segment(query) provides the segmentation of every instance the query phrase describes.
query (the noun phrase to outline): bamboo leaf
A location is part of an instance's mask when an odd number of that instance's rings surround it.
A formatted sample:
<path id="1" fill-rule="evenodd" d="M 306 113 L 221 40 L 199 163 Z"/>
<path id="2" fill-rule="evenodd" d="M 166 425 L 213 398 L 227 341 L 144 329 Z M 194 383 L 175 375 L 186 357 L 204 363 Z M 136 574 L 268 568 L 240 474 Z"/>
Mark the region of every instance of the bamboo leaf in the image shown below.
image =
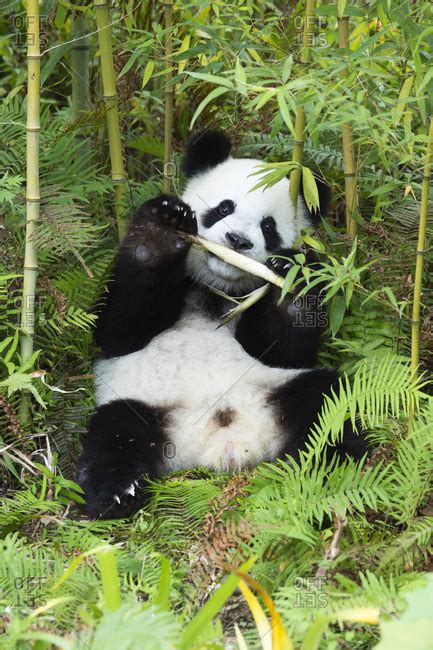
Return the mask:
<path id="1" fill-rule="evenodd" d="M 283 83 L 285 83 L 289 80 L 293 63 L 293 57 L 294 56 L 290 55 L 286 57 L 286 58 L 283 65 L 281 75 Z"/>
<path id="2" fill-rule="evenodd" d="M 236 59 L 235 70 L 235 80 L 237 89 L 241 94 L 245 95 L 247 92 L 246 86 L 247 82 L 246 74 L 241 62 L 239 55 Z"/>
<path id="3" fill-rule="evenodd" d="M 277 91 L 277 100 L 280 112 L 291 134 L 294 135 L 294 130 L 295 132 L 294 126 L 287 103 L 285 96 L 285 92 L 282 88 Z"/>
<path id="4" fill-rule="evenodd" d="M 228 92 L 228 89 L 225 87 L 216 87 L 201 101 L 196 110 L 191 121 L 191 128 L 193 127 L 196 121 L 208 104 L 218 97 Z"/>
<path id="5" fill-rule="evenodd" d="M 305 199 L 307 206 L 310 211 L 313 209 L 318 209 L 320 205 L 319 196 L 317 185 L 316 181 L 312 172 L 309 168 L 302 166 L 302 178 L 304 199 Z"/>
<path id="6" fill-rule="evenodd" d="M 163 556 L 161 558 L 161 573 L 159 583 L 158 591 L 153 602 L 162 609 L 167 610 L 169 609 L 169 600 L 171 584 L 171 564 L 169 559 Z"/>
<path id="7" fill-rule="evenodd" d="M 302 235 L 302 240 L 304 241 L 306 245 L 313 249 L 321 252 L 325 252 L 326 249 L 324 245 L 319 239 L 315 238 L 310 235 L 306 233 Z"/>
<path id="8" fill-rule="evenodd" d="M 94 548 L 82 553 L 76 557 L 74 559 L 69 566 L 51 588 L 51 591 L 56 591 L 68 578 L 72 574 L 85 558 L 89 557 L 111 549 L 111 547 L 107 544 L 101 544 Z"/>
<path id="9" fill-rule="evenodd" d="M 277 610 L 274 602 L 265 589 L 256 581 L 240 570 L 236 572 L 243 579 L 239 586 L 242 592 L 246 598 L 255 619 L 256 623 L 263 646 L 263 648 L 267 648 L 268 638 L 271 636 L 269 647 L 273 650 L 293 650 L 293 643 L 287 634 L 282 620 Z M 270 627 L 268 622 L 261 606 L 254 595 L 250 590 L 247 585 L 251 586 L 259 593 L 270 613 L 271 616 Z"/>
<path id="10" fill-rule="evenodd" d="M 298 274 L 300 266 L 294 265 L 290 267 L 286 276 L 284 279 L 284 284 L 283 284 L 281 296 L 279 300 L 279 305 L 283 300 L 284 298 L 291 290 Z"/>
<path id="11" fill-rule="evenodd" d="M 248 648 L 245 640 L 240 630 L 238 625 L 235 623 L 234 627 L 238 646 L 238 650 L 248 650 Z"/>
<path id="12" fill-rule="evenodd" d="M 413 84 L 414 80 L 414 76 L 409 76 L 404 82 L 401 89 L 397 103 L 396 111 L 396 115 L 394 121 L 394 126 L 398 126 L 404 112 L 407 104 L 407 100 L 410 94 Z"/>
<path id="13" fill-rule="evenodd" d="M 118 79 L 119 79 L 125 75 L 132 67 L 138 58 L 141 54 L 141 52 L 137 51 L 130 56 L 130 57 L 118 75 Z"/>
<path id="14" fill-rule="evenodd" d="M 338 0 L 337 3 L 337 7 L 338 15 L 339 17 L 343 17 L 345 15 L 345 11 L 347 3 L 347 0 Z"/>
<path id="15" fill-rule="evenodd" d="M 256 597 L 243 580 L 240 580 L 239 587 L 249 607 L 254 619 L 255 623 L 261 642 L 263 650 L 278 650 L 273 648 L 272 639 L 272 630 L 271 625 L 264 611 Z"/>
<path id="16" fill-rule="evenodd" d="M 180 648 L 185 649 L 190 648 L 206 627 L 218 613 L 238 586 L 241 578 L 236 575 L 230 575 L 218 588 L 185 628 L 180 641 Z M 244 563 L 240 569 L 244 572 L 248 571 L 255 562 L 255 558 L 251 558 Z"/>
<path id="17" fill-rule="evenodd" d="M 186 74 L 192 77 L 211 83 L 215 84 L 218 86 L 222 86 L 228 89 L 233 90 L 234 88 L 233 84 L 230 80 L 223 77 L 218 76 L 206 73 L 202 73 L 190 71 L 187 71 Z"/>
<path id="18" fill-rule="evenodd" d="M 155 64 L 153 60 L 149 60 L 146 65 L 143 75 L 142 81 L 141 88 L 144 89 L 151 77 L 153 73 Z"/>
<path id="19" fill-rule="evenodd" d="M 113 548 L 110 547 L 100 551 L 98 555 L 101 575 L 104 606 L 106 610 L 112 612 L 117 610 L 121 606 L 120 582 L 115 553 Z"/>
<path id="20" fill-rule="evenodd" d="M 341 326 L 346 310 L 346 301 L 344 297 L 340 295 L 336 295 L 331 302 L 330 310 L 329 315 L 330 328 L 332 336 L 336 336 Z"/>
<path id="21" fill-rule="evenodd" d="M 181 45 L 178 51 L 178 54 L 183 54 L 189 51 L 190 45 L 191 35 L 187 34 L 182 41 Z M 178 70 L 178 74 L 182 74 L 186 66 L 188 59 L 186 58 L 182 58 L 182 59 L 179 63 Z"/>

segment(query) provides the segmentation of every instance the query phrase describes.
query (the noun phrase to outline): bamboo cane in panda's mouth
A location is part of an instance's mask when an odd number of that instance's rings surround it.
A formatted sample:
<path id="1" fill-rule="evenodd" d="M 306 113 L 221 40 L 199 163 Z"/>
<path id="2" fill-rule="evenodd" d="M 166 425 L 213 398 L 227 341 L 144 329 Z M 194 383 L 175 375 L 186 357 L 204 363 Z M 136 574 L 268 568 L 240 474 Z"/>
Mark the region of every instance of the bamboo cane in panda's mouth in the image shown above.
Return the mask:
<path id="1" fill-rule="evenodd" d="M 263 264 L 253 259 L 231 249 L 225 246 L 206 239 L 199 236 L 192 235 L 182 232 L 181 234 L 184 239 L 201 248 L 204 249 L 223 260 L 223 261 L 251 274 L 261 278 L 281 288 L 283 287 L 284 279 L 276 274 L 269 268 Z"/>

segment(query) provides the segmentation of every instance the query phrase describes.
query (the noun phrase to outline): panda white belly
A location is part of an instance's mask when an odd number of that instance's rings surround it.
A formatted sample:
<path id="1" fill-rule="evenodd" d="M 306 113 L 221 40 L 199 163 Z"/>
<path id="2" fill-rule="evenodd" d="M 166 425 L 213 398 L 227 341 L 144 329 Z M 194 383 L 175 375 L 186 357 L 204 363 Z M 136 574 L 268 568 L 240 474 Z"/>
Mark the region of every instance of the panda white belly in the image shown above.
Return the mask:
<path id="1" fill-rule="evenodd" d="M 248 355 L 234 337 L 233 326 L 227 325 L 217 329 L 217 322 L 199 312 L 187 311 L 174 327 L 158 335 L 143 349 L 127 355 L 106 360 L 100 360 L 95 363 L 95 385 L 97 406 L 119 399 L 140 400 L 150 406 L 167 408 L 170 421 L 165 431 L 166 440 L 163 471 L 169 471 L 201 465 L 221 470 L 253 465 L 261 461 L 275 458 L 283 443 L 277 415 L 268 402 L 269 392 L 305 371 L 271 368 Z"/>

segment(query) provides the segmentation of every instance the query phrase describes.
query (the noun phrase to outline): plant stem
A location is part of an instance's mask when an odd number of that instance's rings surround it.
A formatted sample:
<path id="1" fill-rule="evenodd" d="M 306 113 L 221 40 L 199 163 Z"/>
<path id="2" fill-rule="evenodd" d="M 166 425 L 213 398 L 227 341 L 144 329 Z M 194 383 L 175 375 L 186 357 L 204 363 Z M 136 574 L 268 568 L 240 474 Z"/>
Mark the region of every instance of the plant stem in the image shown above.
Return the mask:
<path id="1" fill-rule="evenodd" d="M 112 180 L 115 185 L 115 209 L 119 236 L 121 240 L 126 232 L 127 226 L 125 202 L 127 187 L 127 177 L 123 161 L 120 129 L 113 57 L 109 6 L 106 0 L 94 0 L 94 5 L 96 12 L 96 18 L 101 65 L 101 71 L 103 90 L 103 96 L 106 109 L 106 116 L 111 166 L 111 174 Z"/>
<path id="2" fill-rule="evenodd" d="M 78 40 L 74 41 L 71 51 L 71 69 L 72 91 L 72 120 L 77 121 L 86 114 L 90 107 L 89 66 L 89 40 L 86 34 L 86 17 L 80 12 L 73 16 L 72 31 L 72 38 L 83 37 Z M 86 152 L 90 152 L 90 144 L 80 128 L 78 136 L 82 142 L 82 147 Z"/>
<path id="3" fill-rule="evenodd" d="M 302 176 L 302 164 L 304 144 L 304 134 L 306 122 L 305 111 L 303 106 L 299 106 L 296 111 L 294 132 L 294 139 L 292 157 L 293 162 L 298 163 L 298 167 L 291 172 L 290 179 L 290 186 L 289 191 L 292 202 L 296 210 L 297 206 L 301 180 Z M 303 35 L 303 44 L 301 52 L 301 62 L 306 65 L 311 64 L 311 45 L 314 35 L 314 18 L 315 0 L 306 0 Z"/>
<path id="4" fill-rule="evenodd" d="M 113 548 L 99 552 L 99 563 L 101 575 L 104 606 L 106 610 L 111 612 L 115 611 L 120 607 L 121 601 L 120 583 L 116 557 Z"/>
<path id="5" fill-rule="evenodd" d="M 26 228 L 21 323 L 21 363 L 26 361 L 33 355 L 33 344 L 35 317 L 35 305 L 36 283 L 38 271 L 38 258 L 35 238 L 40 208 L 39 165 L 40 104 L 40 63 L 39 26 L 39 0 L 27 0 L 27 67 L 28 73 L 27 96 L 26 149 Z M 29 402 L 27 395 L 23 395 L 20 412 L 23 419 L 27 419 Z"/>
<path id="6" fill-rule="evenodd" d="M 284 286 L 284 278 L 278 275 L 268 267 L 261 263 L 236 251 L 225 246 L 198 236 L 182 233 L 184 239 L 191 242 L 195 245 L 205 249 L 218 257 L 224 261 L 238 268 L 272 283 L 281 288 Z"/>
<path id="7" fill-rule="evenodd" d="M 166 32 L 165 41 L 165 62 L 166 66 L 165 81 L 165 113 L 164 136 L 164 157 L 163 180 L 163 188 L 164 192 L 170 192 L 170 181 L 171 175 L 170 170 L 172 166 L 171 156 L 172 154 L 172 136 L 173 114 L 173 97 L 172 64 L 172 42 L 173 20 L 172 8 L 173 0 L 162 0 L 165 7 L 165 28 Z"/>
<path id="8" fill-rule="evenodd" d="M 423 267 L 424 258 L 427 220 L 429 185 L 433 153 L 433 117 L 431 117 L 425 162 L 422 188 L 418 238 L 416 258 L 412 319 L 411 346 L 411 367 L 412 375 L 415 380 L 418 375 L 419 359 L 420 329 L 420 319 Z"/>
<path id="9" fill-rule="evenodd" d="M 343 151 L 343 162 L 345 183 L 346 221 L 346 230 L 348 235 L 353 238 L 357 235 L 358 224 L 352 216 L 357 209 L 358 203 L 357 178 L 357 173 L 352 134 L 352 129 L 351 125 L 346 123 L 342 125 Z M 349 16 L 338 16 L 338 26 L 339 48 L 347 49 L 349 46 Z"/>

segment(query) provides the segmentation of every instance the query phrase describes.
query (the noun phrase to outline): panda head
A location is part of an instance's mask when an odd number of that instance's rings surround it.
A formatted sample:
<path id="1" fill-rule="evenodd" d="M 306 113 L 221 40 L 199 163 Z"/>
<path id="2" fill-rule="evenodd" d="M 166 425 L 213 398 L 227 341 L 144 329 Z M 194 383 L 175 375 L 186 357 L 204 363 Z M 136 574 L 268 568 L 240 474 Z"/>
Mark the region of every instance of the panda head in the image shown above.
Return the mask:
<path id="1" fill-rule="evenodd" d="M 255 174 L 264 161 L 245 158 L 234 158 L 230 155 L 231 143 L 225 134 L 217 131 L 205 131 L 193 137 L 187 147 L 183 162 L 183 168 L 188 180 L 182 198 L 196 214 L 199 235 L 212 241 L 222 244 L 258 261 L 265 262 L 267 257 L 281 249 L 292 247 L 302 228 L 313 224 L 323 213 L 322 203 L 319 212 L 312 216 L 308 211 L 304 201 L 300 200 L 297 216 L 289 195 L 289 180 L 285 178 L 269 188 L 250 191 L 260 180 Z M 256 277 L 243 271 L 196 247 L 191 247 L 187 262 L 189 275 L 198 282 L 209 285 L 233 295 L 240 295 L 255 288 L 260 282 Z"/>

